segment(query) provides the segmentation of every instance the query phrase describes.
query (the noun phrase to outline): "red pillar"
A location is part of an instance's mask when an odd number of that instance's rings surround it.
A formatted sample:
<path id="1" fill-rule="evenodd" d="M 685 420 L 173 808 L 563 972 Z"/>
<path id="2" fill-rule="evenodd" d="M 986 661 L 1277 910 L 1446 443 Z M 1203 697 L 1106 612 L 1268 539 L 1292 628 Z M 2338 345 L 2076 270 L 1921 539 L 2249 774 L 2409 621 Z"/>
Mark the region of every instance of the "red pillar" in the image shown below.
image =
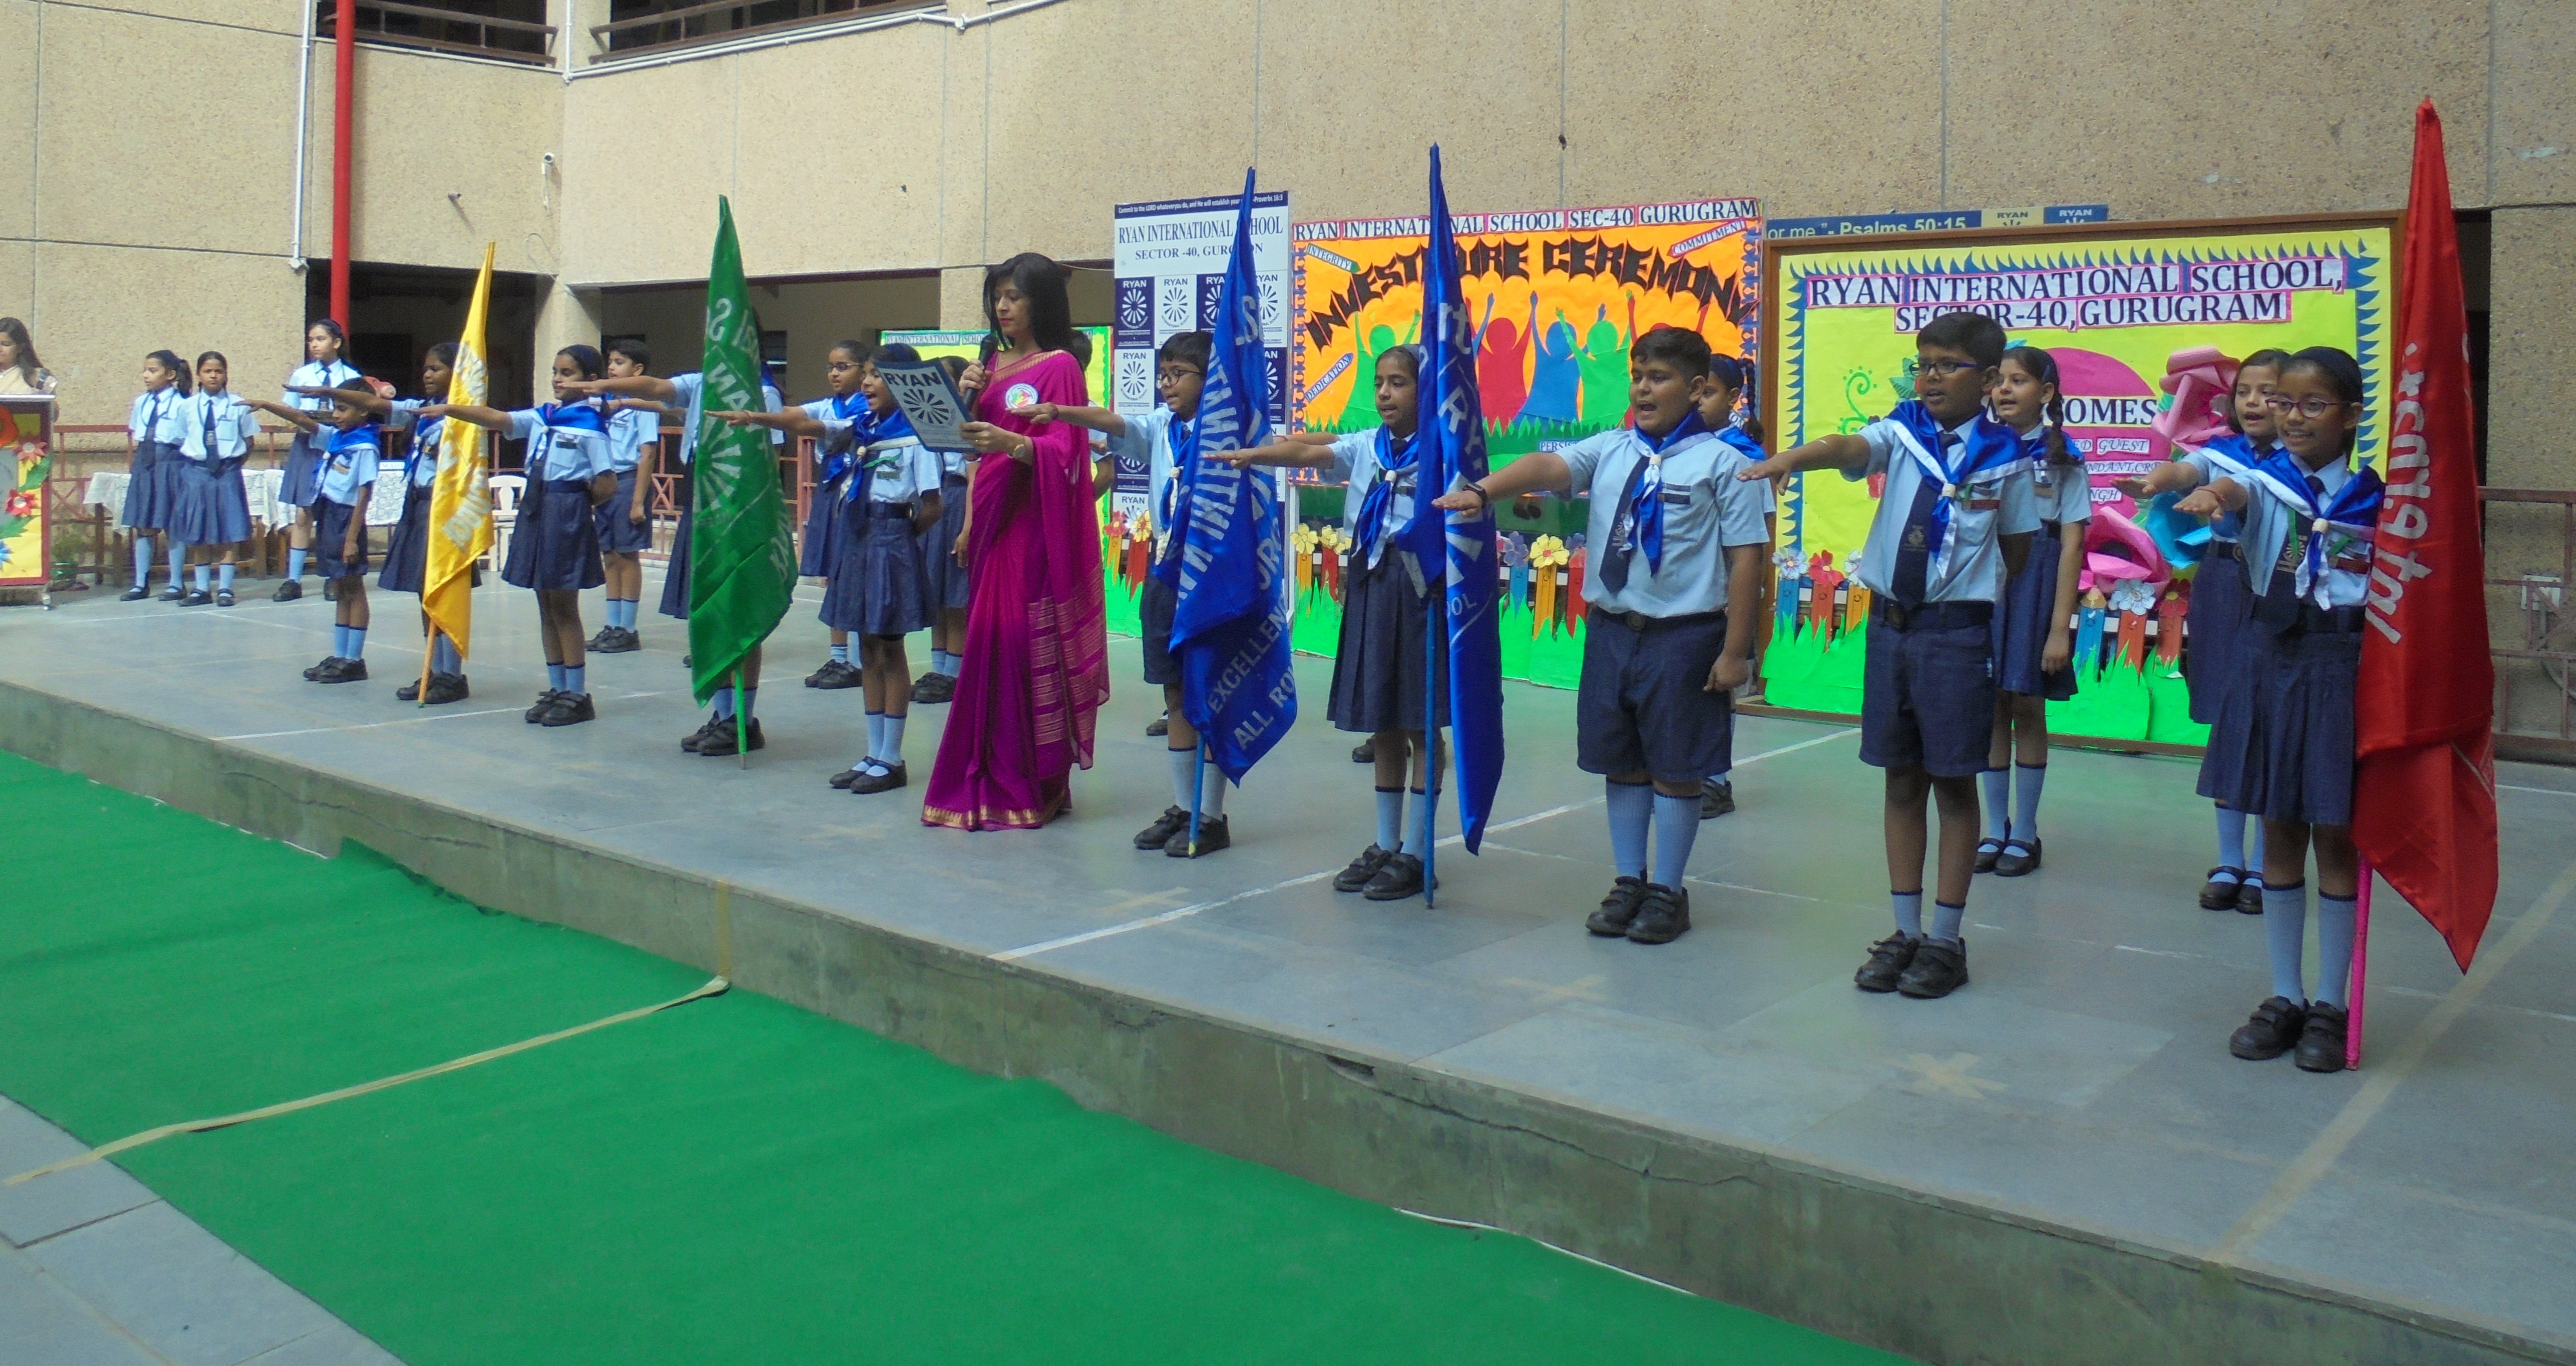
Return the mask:
<path id="1" fill-rule="evenodd" d="M 330 315 L 346 329 L 350 324 L 350 290 L 354 72 L 356 17 L 356 0 L 337 0 L 335 15 L 335 65 L 332 242 L 330 289 Z"/>

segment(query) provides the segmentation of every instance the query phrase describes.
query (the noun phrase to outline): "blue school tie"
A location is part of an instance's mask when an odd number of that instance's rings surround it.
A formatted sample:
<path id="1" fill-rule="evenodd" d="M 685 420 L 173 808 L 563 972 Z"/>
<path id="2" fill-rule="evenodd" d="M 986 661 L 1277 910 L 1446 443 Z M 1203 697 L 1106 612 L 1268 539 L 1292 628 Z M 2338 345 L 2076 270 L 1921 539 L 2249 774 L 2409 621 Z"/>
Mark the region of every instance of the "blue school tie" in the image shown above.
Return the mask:
<path id="1" fill-rule="evenodd" d="M 1660 572 L 1663 543 L 1664 486 L 1660 470 L 1660 458 L 1693 436 L 1711 431 L 1694 407 L 1674 428 L 1659 439 L 1637 429 L 1633 434 L 1644 447 L 1646 455 L 1634 466 L 1620 496 L 1612 524 L 1611 545 L 1598 573 L 1615 594 L 1625 587 L 1633 554 L 1643 551 L 1651 574 Z"/>
<path id="2" fill-rule="evenodd" d="M 2251 615 L 2273 635 L 2283 634 L 2301 619 L 2303 602 L 2296 585 L 2297 568 L 2304 555 L 2306 538 L 2315 533 L 2302 525 L 2294 525 L 2285 539 Z M 2326 495 L 2322 480 L 2314 475 L 2307 475 L 2304 480 L 2311 496 L 2321 506 Z M 2299 511 L 2301 524 L 2312 519 L 2303 510 Z"/>
<path id="3" fill-rule="evenodd" d="M 1644 480 L 1649 461 L 1641 455 L 1634 465 L 1621 493 L 1614 516 L 1609 542 L 1597 571 L 1599 579 L 1614 594 L 1623 591 L 1629 578 L 1630 563 L 1635 546 L 1634 529 L 1636 501 Z"/>
<path id="4" fill-rule="evenodd" d="M 1928 479 L 1918 469 L 1915 495 L 1899 539 L 1891 585 L 1893 597 L 1901 604 L 1910 608 L 1923 602 L 1928 594 L 1928 577 L 1936 515 L 1943 493 L 1943 486 Z M 1956 432 L 1945 430 L 1940 433 L 1941 447 L 1938 462 L 1945 470 L 1950 466 L 1951 452 L 1963 442 Z"/>

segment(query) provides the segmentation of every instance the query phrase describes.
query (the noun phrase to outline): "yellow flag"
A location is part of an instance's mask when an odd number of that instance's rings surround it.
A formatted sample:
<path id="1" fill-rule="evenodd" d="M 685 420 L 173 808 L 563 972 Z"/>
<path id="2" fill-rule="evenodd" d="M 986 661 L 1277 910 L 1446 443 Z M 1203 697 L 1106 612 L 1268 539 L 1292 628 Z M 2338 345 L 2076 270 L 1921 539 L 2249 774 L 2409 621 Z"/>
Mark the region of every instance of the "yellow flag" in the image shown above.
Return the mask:
<path id="1" fill-rule="evenodd" d="M 487 432 L 474 424 L 452 419 L 446 423 L 430 505 L 428 542 L 422 607 L 434 628 L 451 642 L 461 656 L 470 656 L 472 567 L 493 542 L 492 508 L 488 484 Z M 486 322 L 495 246 L 488 244 L 455 361 L 446 403 L 480 405 L 487 404 Z"/>

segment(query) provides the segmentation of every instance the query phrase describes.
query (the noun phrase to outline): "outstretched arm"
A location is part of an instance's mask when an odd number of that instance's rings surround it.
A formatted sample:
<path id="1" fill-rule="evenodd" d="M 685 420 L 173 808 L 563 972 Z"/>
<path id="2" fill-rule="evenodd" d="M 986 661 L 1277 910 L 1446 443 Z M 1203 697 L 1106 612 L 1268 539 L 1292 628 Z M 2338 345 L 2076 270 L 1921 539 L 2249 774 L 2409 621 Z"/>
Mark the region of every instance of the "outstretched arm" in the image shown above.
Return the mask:
<path id="1" fill-rule="evenodd" d="M 1011 408 L 1012 413 L 1034 423 L 1065 423 L 1115 437 L 1124 435 L 1128 431 L 1127 420 L 1116 412 L 1094 406 L 1079 406 L 1050 403 L 1030 403 Z"/>
<path id="2" fill-rule="evenodd" d="M 313 397 L 326 397 L 339 401 L 345 401 L 380 416 L 389 415 L 393 410 L 392 401 L 378 396 L 371 391 L 346 390 L 319 386 L 299 386 L 289 385 L 286 392 Z"/>
<path id="3" fill-rule="evenodd" d="M 737 410 L 717 410 L 706 414 L 736 427 L 757 426 L 780 431 L 792 436 L 821 439 L 828 434 L 824 424 L 799 408 L 774 413 Z"/>
<path id="4" fill-rule="evenodd" d="M 458 405 L 435 404 L 422 406 L 418 411 L 417 417 L 424 419 L 451 417 L 491 430 L 506 432 L 513 426 L 510 416 L 506 411 L 482 405 Z"/>
<path id="5" fill-rule="evenodd" d="M 1313 469 L 1330 468 L 1335 462 L 1331 449 L 1334 440 L 1329 433 L 1284 433 L 1275 441 L 1259 447 L 1214 453 L 1211 458 L 1223 460 L 1240 467 L 1258 466 Z"/>
<path id="6" fill-rule="evenodd" d="M 1741 480 L 1768 479 L 1796 473 L 1825 469 L 1849 470 L 1866 464 L 1871 455 L 1869 443 L 1859 435 L 1833 434 L 1792 448 L 1770 458 L 1747 466 L 1737 475 Z"/>
<path id="7" fill-rule="evenodd" d="M 321 426 L 320 421 L 307 412 L 288 405 L 250 397 L 237 395 L 246 406 L 281 418 L 308 435 L 318 432 Z"/>
<path id="8" fill-rule="evenodd" d="M 2187 493 L 2201 486 L 2204 481 L 2199 469 L 2187 460 L 2169 460 L 2159 464 L 2143 477 L 2129 476 L 2116 479 L 2112 485 L 2122 493 L 2135 500 L 2144 501 L 2166 492 Z"/>
<path id="9" fill-rule="evenodd" d="M 1572 492 L 1573 475 L 1562 457 L 1556 453 L 1543 451 L 1521 456 L 1500 470 L 1488 475 L 1482 482 L 1448 492 L 1433 501 L 1433 505 L 1445 511 L 1476 512 L 1498 500 L 1511 499 L 1523 493 L 1545 491 L 1563 494 Z"/>
<path id="10" fill-rule="evenodd" d="M 646 375 L 569 381 L 562 386 L 566 391 L 589 397 L 608 395 L 650 399 L 665 403 L 673 402 L 678 396 L 678 388 L 665 378 Z"/>

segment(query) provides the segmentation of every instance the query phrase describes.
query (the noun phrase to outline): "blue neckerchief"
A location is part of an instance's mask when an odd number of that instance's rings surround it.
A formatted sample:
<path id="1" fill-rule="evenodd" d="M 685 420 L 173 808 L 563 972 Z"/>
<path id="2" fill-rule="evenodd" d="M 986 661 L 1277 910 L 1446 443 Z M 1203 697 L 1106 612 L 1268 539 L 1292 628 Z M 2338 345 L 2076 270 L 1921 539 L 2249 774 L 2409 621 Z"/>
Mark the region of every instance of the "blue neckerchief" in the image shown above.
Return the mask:
<path id="1" fill-rule="evenodd" d="M 918 438 L 915 429 L 899 407 L 883 415 L 875 414 L 872 408 L 863 410 L 854 421 L 849 454 L 843 458 L 854 463 L 858 476 L 845 487 L 842 495 L 845 502 L 856 505 L 863 519 L 872 501 L 872 486 L 878 468 L 891 462 L 894 457 L 878 458 L 869 454 L 871 448 L 885 443 Z"/>
<path id="2" fill-rule="evenodd" d="M 1394 532 L 1388 521 L 1398 476 L 1417 467 L 1420 444 L 1420 430 L 1406 439 L 1401 449 L 1395 449 L 1391 432 L 1381 425 L 1375 433 L 1375 456 L 1381 472 L 1371 481 L 1361 501 L 1355 524 L 1355 544 L 1365 552 L 1365 566 L 1374 569 L 1381 559 L 1386 542 Z"/>
<path id="3" fill-rule="evenodd" d="M 2365 462 L 2338 489 L 2321 500 L 2307 488 L 2307 481 L 2313 473 L 2283 447 L 2265 456 L 2248 470 L 2248 476 L 2300 513 L 2306 525 L 2293 527 L 2292 534 L 2304 537 L 2304 553 L 2294 575 L 2293 588 L 2302 600 L 2316 593 L 2320 607 L 2326 605 L 2321 589 L 2329 556 L 2328 536 L 2340 534 L 2338 548 L 2358 543 L 2366 550 L 2373 545 L 2385 489 L 2379 476 Z M 2277 570 L 2277 564 L 2266 573 L 2265 584 Z"/>
<path id="4" fill-rule="evenodd" d="M 381 425 L 372 420 L 368 420 L 353 428 L 332 430 L 324 442 L 324 466 L 325 470 L 351 467 L 353 458 L 349 452 L 362 447 L 381 448 Z"/>
<path id="5" fill-rule="evenodd" d="M 1999 478 L 2028 466 L 2029 460 L 2018 434 L 1980 413 L 1972 420 L 1955 456 L 1946 456 L 1945 444 L 1952 429 L 1935 419 L 1919 400 L 1909 400 L 1897 406 L 1887 417 L 1914 438 L 1908 453 L 1928 481 L 1936 481 L 1939 492 L 1928 522 L 1928 582 L 1939 580 L 1953 504 L 1959 487 L 1979 480 Z"/>
<path id="6" fill-rule="evenodd" d="M 1648 453 L 1640 477 L 1631 478 L 1632 496 L 1619 511 L 1625 515 L 1626 535 L 1620 534 L 1619 522 L 1614 520 L 1614 551 L 1632 549 L 1644 551 L 1651 574 L 1660 572 L 1664 520 L 1663 485 L 1660 468 L 1664 455 L 1686 444 L 1691 437 L 1712 432 L 1694 405 L 1674 428 L 1659 439 L 1640 428 L 1633 433 Z"/>
<path id="7" fill-rule="evenodd" d="M 532 447 L 526 466 L 532 472 L 541 472 L 543 478 L 552 479 L 551 458 L 558 431 L 585 432 L 605 437 L 608 417 L 594 401 L 582 400 L 570 404 L 552 403 L 541 405 L 535 410 L 544 429 Z"/>
<path id="8" fill-rule="evenodd" d="M 828 401 L 833 418 L 853 424 L 849 448 L 843 452 L 826 455 L 823 464 L 823 483 L 828 484 L 839 479 L 848 472 L 856 453 L 869 442 L 871 415 L 866 396 L 860 392 L 846 395 L 832 395 Z"/>
<path id="9" fill-rule="evenodd" d="M 1718 438 L 1738 451 L 1746 460 L 1757 463 L 1769 458 L 1759 444 L 1741 426 L 1730 423 L 1715 430 Z"/>

